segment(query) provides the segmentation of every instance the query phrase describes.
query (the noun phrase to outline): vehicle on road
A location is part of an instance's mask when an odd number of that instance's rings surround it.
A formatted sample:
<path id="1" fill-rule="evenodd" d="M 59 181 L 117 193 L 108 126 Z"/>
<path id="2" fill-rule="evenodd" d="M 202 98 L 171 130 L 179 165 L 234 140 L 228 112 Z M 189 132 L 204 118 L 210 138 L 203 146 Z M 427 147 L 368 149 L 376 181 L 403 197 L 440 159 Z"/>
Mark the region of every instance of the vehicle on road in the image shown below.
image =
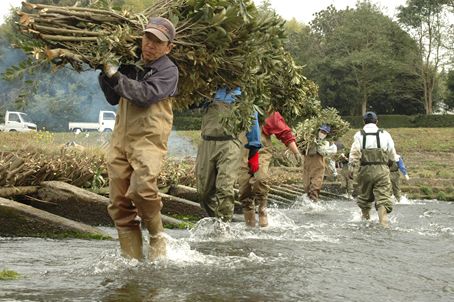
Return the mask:
<path id="1" fill-rule="evenodd" d="M 98 117 L 98 122 L 69 122 L 68 127 L 70 131 L 75 132 L 88 131 L 109 132 L 113 131 L 115 123 L 116 114 L 112 111 L 100 111 Z"/>
<path id="2" fill-rule="evenodd" d="M 37 125 L 30 119 L 26 113 L 14 111 L 6 111 L 4 121 L 4 123 L 0 124 L 0 131 L 11 132 L 22 132 L 37 131 Z"/>

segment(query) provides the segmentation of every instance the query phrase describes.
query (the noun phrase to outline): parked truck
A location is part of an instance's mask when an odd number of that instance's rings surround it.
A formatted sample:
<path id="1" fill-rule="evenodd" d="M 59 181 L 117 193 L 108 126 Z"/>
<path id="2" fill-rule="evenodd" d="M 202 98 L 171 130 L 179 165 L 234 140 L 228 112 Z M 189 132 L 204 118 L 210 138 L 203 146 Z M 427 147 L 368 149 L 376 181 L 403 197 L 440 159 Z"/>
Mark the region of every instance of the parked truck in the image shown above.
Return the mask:
<path id="1" fill-rule="evenodd" d="M 68 126 L 70 131 L 76 132 L 85 131 L 111 132 L 114 128 L 116 115 L 114 111 L 100 111 L 98 117 L 98 122 L 69 122 Z"/>
<path id="2" fill-rule="evenodd" d="M 22 132 L 37 131 L 37 125 L 30 119 L 26 113 L 13 111 L 6 111 L 4 121 L 4 123 L 0 124 L 0 131 L 11 132 Z"/>

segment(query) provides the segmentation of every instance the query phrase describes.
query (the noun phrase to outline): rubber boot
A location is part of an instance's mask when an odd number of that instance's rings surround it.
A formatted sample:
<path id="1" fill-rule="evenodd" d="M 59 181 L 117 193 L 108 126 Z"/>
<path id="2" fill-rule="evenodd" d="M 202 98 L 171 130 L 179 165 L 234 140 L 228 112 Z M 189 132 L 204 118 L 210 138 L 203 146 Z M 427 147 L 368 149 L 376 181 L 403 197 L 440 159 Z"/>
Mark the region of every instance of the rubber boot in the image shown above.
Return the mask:
<path id="1" fill-rule="evenodd" d="M 166 249 L 166 240 L 164 234 L 164 230 L 161 219 L 161 215 L 158 211 L 158 214 L 150 220 L 143 220 L 144 225 L 145 225 L 149 232 L 150 237 L 149 242 L 148 261 L 154 261 L 159 258 L 165 257 L 167 252 Z"/>
<path id="2" fill-rule="evenodd" d="M 370 209 L 361 209 L 362 213 L 362 219 L 365 220 L 370 220 Z"/>
<path id="3" fill-rule="evenodd" d="M 379 222 L 383 227 L 387 228 L 389 227 L 388 222 L 387 211 L 385 207 L 381 206 L 377 209 L 377 210 L 379 218 Z"/>
<path id="4" fill-rule="evenodd" d="M 251 227 L 255 227 L 256 225 L 256 219 L 255 210 L 250 210 L 244 209 L 243 212 L 246 225 L 246 226 Z"/>
<path id="5" fill-rule="evenodd" d="M 121 251 L 121 255 L 126 258 L 131 259 L 136 259 L 140 261 L 143 260 L 142 243 L 142 234 L 140 228 L 136 228 L 138 229 L 124 230 L 118 231 L 118 236 L 120 244 Z"/>

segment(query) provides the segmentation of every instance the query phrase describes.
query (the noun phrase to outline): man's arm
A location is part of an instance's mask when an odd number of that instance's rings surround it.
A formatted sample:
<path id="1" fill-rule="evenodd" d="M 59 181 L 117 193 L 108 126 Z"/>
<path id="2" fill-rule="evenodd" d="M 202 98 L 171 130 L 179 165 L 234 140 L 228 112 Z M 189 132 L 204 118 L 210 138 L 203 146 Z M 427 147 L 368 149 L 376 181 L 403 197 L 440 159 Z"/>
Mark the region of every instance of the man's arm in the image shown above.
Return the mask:
<path id="1" fill-rule="evenodd" d="M 357 166 L 358 168 L 360 164 L 361 154 L 361 141 L 360 143 L 361 135 L 359 133 L 355 134 L 353 142 L 350 150 L 349 157 L 349 164 L 348 162 L 349 171 L 352 172 L 354 171 Z"/>
<path id="2" fill-rule="evenodd" d="M 119 102 L 120 96 L 116 93 L 114 89 L 109 83 L 109 78 L 103 73 L 101 73 L 98 78 L 99 83 L 108 103 L 112 105 L 117 105 Z"/>
<path id="3" fill-rule="evenodd" d="M 262 128 L 265 134 L 269 136 L 273 134 L 284 144 L 289 147 L 289 144 L 296 141 L 296 139 L 292 132 L 291 128 L 287 125 L 284 119 L 279 112 L 273 112 L 269 117 L 265 119 L 265 122 Z"/>
<path id="4" fill-rule="evenodd" d="M 395 149 L 395 145 L 393 140 L 391 136 L 388 132 L 385 131 L 384 134 L 386 135 L 387 145 L 387 150 L 389 158 L 389 160 L 395 161 L 395 162 L 399 161 L 399 157 Z"/>
<path id="5" fill-rule="evenodd" d="M 178 69 L 174 66 L 170 66 L 163 70 L 144 78 L 143 80 L 137 80 L 131 79 L 122 73 L 118 72 L 110 79 L 116 83 L 113 87 L 117 94 L 127 99 L 134 104 L 141 107 L 146 107 L 150 105 L 175 94 L 176 92 L 178 80 Z"/>

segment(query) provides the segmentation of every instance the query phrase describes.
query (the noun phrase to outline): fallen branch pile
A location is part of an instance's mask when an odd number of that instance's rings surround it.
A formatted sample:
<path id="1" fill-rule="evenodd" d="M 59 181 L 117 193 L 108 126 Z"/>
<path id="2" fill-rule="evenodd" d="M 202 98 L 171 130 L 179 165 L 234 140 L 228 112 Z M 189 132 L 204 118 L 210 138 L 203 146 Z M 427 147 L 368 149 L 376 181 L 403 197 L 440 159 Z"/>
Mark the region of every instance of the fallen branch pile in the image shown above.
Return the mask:
<path id="1" fill-rule="evenodd" d="M 44 181 L 63 181 L 78 187 L 87 188 L 100 188 L 108 185 L 107 169 L 105 159 L 103 155 L 64 148 L 60 150 L 56 150 L 52 151 L 40 149 L 32 149 L 28 146 L 27 150 L 18 150 L 14 152 L 4 152 L 0 153 L 0 187 L 8 187 L 31 186 L 38 185 Z M 181 184 L 195 187 L 194 160 L 190 159 L 186 159 L 182 161 L 168 160 L 163 163 L 163 167 L 158 180 L 158 184 L 159 188 L 168 187 L 171 185 Z"/>

